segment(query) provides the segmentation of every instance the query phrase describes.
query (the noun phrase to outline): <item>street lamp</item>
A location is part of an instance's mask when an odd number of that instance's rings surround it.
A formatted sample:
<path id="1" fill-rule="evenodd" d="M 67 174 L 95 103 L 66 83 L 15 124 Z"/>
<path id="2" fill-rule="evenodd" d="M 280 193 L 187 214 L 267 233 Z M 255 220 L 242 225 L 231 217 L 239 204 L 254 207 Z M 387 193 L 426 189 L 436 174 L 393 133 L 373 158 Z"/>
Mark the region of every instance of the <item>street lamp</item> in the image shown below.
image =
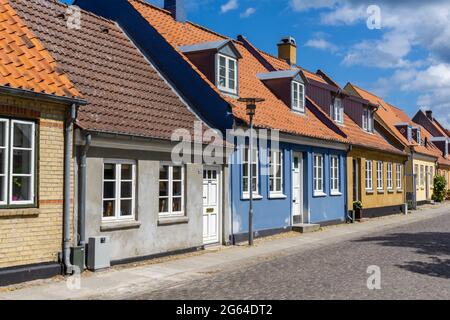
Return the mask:
<path id="1" fill-rule="evenodd" d="M 250 180 L 249 187 L 249 246 L 253 246 L 253 192 L 254 188 L 253 181 L 253 118 L 256 112 L 256 104 L 266 100 L 259 98 L 241 98 L 237 100 L 246 104 L 246 113 L 249 117 L 250 122 L 249 123 L 250 127 L 249 148 L 250 152 L 249 153 L 249 182 Z"/>

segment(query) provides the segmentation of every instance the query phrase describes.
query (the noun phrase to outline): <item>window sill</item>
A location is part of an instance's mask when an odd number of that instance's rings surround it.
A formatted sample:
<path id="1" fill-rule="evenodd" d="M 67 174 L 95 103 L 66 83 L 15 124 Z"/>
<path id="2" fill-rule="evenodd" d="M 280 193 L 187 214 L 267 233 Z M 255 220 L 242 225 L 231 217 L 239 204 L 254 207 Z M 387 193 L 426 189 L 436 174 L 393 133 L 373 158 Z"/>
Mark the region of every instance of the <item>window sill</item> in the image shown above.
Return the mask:
<path id="1" fill-rule="evenodd" d="M 373 195 L 374 193 L 374 191 L 372 190 L 366 190 L 366 194 Z"/>
<path id="2" fill-rule="evenodd" d="M 189 223 L 189 218 L 185 216 L 181 216 L 177 217 L 160 217 L 158 220 L 158 226 L 165 226 L 179 224 L 185 224 Z"/>
<path id="3" fill-rule="evenodd" d="M 313 196 L 316 197 L 326 197 L 327 195 L 326 193 L 322 192 L 314 192 Z"/>
<path id="4" fill-rule="evenodd" d="M 336 191 L 332 192 L 329 194 L 332 196 L 340 196 L 344 195 L 340 192 Z"/>
<path id="5" fill-rule="evenodd" d="M 122 230 L 135 229 L 140 228 L 141 224 L 140 222 L 134 220 L 132 221 L 121 221 L 105 222 L 104 221 L 100 227 L 100 231 L 102 232 L 117 231 Z"/>
<path id="6" fill-rule="evenodd" d="M 383 194 L 386 192 L 383 190 L 377 190 L 377 193 L 379 194 Z"/>
<path id="7" fill-rule="evenodd" d="M 397 193 L 403 193 L 403 190 L 401 189 L 397 189 Z"/>
<path id="8" fill-rule="evenodd" d="M 262 196 L 258 194 L 254 194 L 253 196 L 253 200 L 260 200 L 264 198 Z M 245 194 L 245 195 L 242 196 L 241 200 L 250 200 L 250 195 Z"/>
<path id="9" fill-rule="evenodd" d="M 269 197 L 269 199 L 286 199 L 287 197 L 286 195 L 282 194 L 270 194 Z"/>
<path id="10" fill-rule="evenodd" d="M 10 217 L 12 218 L 29 217 L 33 217 L 38 216 L 40 212 L 38 208 L 29 208 L 13 209 L 9 208 L 11 209 L 1 209 L 0 212 L 0 217 L 4 217 L 6 218 Z"/>
<path id="11" fill-rule="evenodd" d="M 393 189 L 389 189 L 391 190 L 387 190 L 389 191 L 387 192 L 391 194 L 395 192 L 394 191 Z"/>

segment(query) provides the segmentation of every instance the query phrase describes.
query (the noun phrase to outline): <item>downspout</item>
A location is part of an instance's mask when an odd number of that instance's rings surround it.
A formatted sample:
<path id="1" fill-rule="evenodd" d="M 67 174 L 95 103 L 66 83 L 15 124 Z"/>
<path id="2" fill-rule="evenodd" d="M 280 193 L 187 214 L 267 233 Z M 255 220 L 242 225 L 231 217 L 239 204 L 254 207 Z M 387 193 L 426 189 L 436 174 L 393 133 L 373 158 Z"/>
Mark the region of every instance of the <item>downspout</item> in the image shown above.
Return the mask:
<path id="1" fill-rule="evenodd" d="M 63 261 L 65 269 L 65 274 L 73 274 L 73 267 L 70 261 L 70 198 L 71 194 L 70 190 L 71 182 L 71 164 L 72 146 L 72 142 L 73 124 L 76 118 L 76 105 L 72 104 L 70 111 L 70 117 L 66 120 L 65 131 L 65 145 L 64 168 L 64 201 L 63 224 L 64 222 L 63 231 Z"/>
<path id="2" fill-rule="evenodd" d="M 86 209 L 86 204 L 87 166 L 87 153 L 91 145 L 92 138 L 91 134 L 87 134 L 85 138 L 85 143 L 81 149 L 79 171 L 79 179 L 80 183 L 79 192 L 78 230 L 79 237 L 77 245 L 84 248 L 86 243 L 85 242 L 86 236 L 85 238 L 86 223 L 85 225 Z"/>
<path id="3" fill-rule="evenodd" d="M 351 221 L 349 222 L 354 223 L 355 221 L 354 217 L 353 208 L 352 209 L 352 216 L 350 216 L 350 203 L 348 199 L 348 190 L 350 183 L 350 181 L 348 181 L 348 174 L 346 174 L 345 182 L 345 202 L 346 218 L 346 222 Z M 353 146 L 354 145 L 350 144 L 347 151 L 345 159 L 345 173 L 347 173 L 348 167 L 348 157 L 349 153 L 353 150 Z M 352 165 L 353 167 L 353 163 L 352 161 Z"/>

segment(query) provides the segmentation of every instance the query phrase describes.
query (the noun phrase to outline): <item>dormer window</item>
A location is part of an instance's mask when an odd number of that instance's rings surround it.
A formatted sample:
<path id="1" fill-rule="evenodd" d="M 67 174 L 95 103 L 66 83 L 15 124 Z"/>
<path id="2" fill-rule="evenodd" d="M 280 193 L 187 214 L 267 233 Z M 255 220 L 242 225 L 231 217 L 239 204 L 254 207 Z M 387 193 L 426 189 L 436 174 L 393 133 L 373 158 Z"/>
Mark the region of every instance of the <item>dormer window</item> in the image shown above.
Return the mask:
<path id="1" fill-rule="evenodd" d="M 373 132 L 373 117 L 371 111 L 367 108 L 363 110 L 362 122 L 363 126 L 363 130 L 364 130 L 367 132 Z"/>
<path id="2" fill-rule="evenodd" d="M 343 101 L 339 98 L 335 98 L 333 104 L 333 113 L 332 111 L 333 116 L 333 120 L 338 123 L 343 124 L 344 122 L 344 110 L 342 102 Z"/>
<path id="3" fill-rule="evenodd" d="M 217 72 L 218 77 L 217 82 L 219 90 L 229 93 L 233 94 L 237 94 L 237 60 L 224 55 L 218 54 L 218 74 Z"/>
<path id="4" fill-rule="evenodd" d="M 303 84 L 293 80 L 292 85 L 292 94 L 291 92 L 292 98 L 292 109 L 299 112 L 304 112 L 305 110 L 305 89 Z"/>
<path id="5" fill-rule="evenodd" d="M 417 129 L 417 142 L 418 144 L 422 144 L 421 133 L 420 129 Z"/>

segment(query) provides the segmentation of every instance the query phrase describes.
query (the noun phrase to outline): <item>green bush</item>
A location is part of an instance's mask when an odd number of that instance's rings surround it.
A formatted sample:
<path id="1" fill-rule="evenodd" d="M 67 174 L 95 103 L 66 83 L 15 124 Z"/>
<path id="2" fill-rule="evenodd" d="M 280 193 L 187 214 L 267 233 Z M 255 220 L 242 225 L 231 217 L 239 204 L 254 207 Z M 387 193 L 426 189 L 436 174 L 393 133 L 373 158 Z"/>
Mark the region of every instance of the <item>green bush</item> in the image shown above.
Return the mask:
<path id="1" fill-rule="evenodd" d="M 432 200 L 436 201 L 437 202 L 443 202 L 446 198 L 446 192 L 447 194 L 446 185 L 446 181 L 444 177 L 442 176 L 436 176 L 434 179 L 434 184 Z"/>

